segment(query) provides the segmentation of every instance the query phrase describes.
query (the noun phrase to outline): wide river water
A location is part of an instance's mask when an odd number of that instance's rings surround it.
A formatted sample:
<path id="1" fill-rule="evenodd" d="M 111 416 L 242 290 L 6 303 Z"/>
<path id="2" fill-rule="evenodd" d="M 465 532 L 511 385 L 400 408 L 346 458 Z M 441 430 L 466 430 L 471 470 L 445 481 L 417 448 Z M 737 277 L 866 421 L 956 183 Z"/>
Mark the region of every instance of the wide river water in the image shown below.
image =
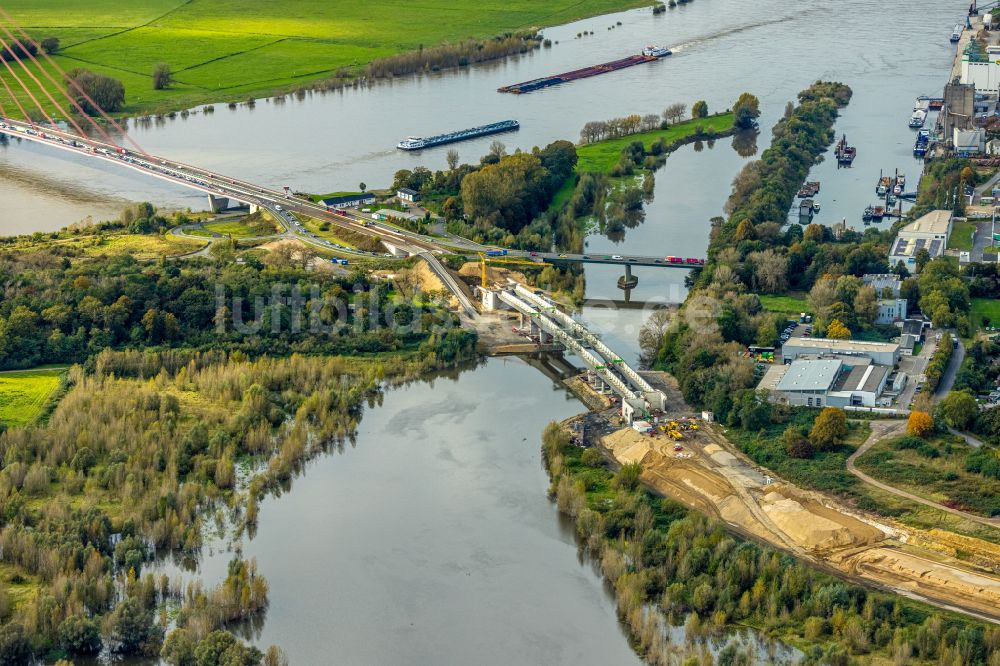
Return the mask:
<path id="1" fill-rule="evenodd" d="M 473 370 L 389 391 L 380 407 L 367 410 L 353 448 L 315 460 L 286 495 L 262 503 L 257 537 L 242 544 L 246 554 L 256 556 L 271 585 L 272 604 L 257 643 L 280 643 L 296 663 L 343 663 L 628 663 L 636 660 L 617 624 L 613 601 L 589 565 L 579 563 L 572 535 L 544 495 L 548 482 L 539 460 L 539 435 L 545 424 L 583 409 L 560 386 L 520 360 L 493 360 Z M 316 192 L 387 186 L 397 168 L 444 167 L 445 148 L 406 154 L 393 148 L 398 140 L 515 117 L 521 130 L 501 137 L 511 151 L 564 138 L 576 140 L 583 123 L 631 113 L 656 113 L 672 102 L 705 99 L 711 111 L 727 108 L 743 90 L 761 99 L 759 150 L 767 147 L 771 127 L 797 92 L 819 78 L 846 81 L 856 94 L 835 127 L 859 148 L 853 169 L 839 170 L 829 158 L 811 176 L 822 181 L 820 222 L 847 221 L 859 228 L 861 210 L 872 201 L 878 170 L 902 169 L 915 181 L 920 167 L 911 154 L 914 133 L 905 126 L 916 95 L 941 93 L 954 52 L 947 38 L 968 4 L 957 0 L 890 7 L 862 0 L 743 3 L 733 0 L 698 0 L 654 18 L 648 8 L 590 19 L 544 31 L 557 45 L 522 57 L 448 73 L 402 79 L 371 88 L 271 101 L 145 125 L 130 123 L 130 133 L 146 150 L 258 182 Z M 84 218 L 110 219 L 126 201 L 147 200 L 166 208 L 205 208 L 202 196 L 131 172 L 27 144 L 0 146 L 0 232 L 7 234 L 52 230 Z M 644 222 L 615 242 L 599 235 L 588 239 L 588 252 L 705 256 L 710 217 L 720 214 L 733 177 L 752 155 L 727 140 L 680 149 L 657 174 L 654 201 L 646 207 Z M 638 355 L 636 335 L 649 309 L 598 306 L 597 301 L 622 299 L 614 267 L 589 267 L 585 318 L 624 356 Z M 633 54 L 649 42 L 671 46 L 676 55 L 661 61 L 518 97 L 494 92 L 499 86 Z M 683 299 L 683 270 L 641 269 L 632 301 L 662 303 Z M 205 556 L 201 571 L 208 582 L 220 579 L 228 553 Z M 485 138 L 456 145 L 464 160 L 478 160 L 493 139 Z"/>

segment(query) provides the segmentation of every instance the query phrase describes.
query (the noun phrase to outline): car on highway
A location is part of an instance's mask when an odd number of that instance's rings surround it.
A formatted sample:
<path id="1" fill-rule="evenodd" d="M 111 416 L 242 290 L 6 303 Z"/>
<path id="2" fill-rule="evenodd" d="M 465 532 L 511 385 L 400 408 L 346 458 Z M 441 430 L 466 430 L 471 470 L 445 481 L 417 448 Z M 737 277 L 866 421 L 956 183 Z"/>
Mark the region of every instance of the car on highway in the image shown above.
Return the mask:
<path id="1" fill-rule="evenodd" d="M 616 261 L 621 261 L 624 259 L 623 256 L 619 255 L 613 255 L 609 258 Z"/>
<path id="2" fill-rule="evenodd" d="M 566 254 L 562 253 L 557 256 L 560 258 L 566 258 L 567 256 Z"/>

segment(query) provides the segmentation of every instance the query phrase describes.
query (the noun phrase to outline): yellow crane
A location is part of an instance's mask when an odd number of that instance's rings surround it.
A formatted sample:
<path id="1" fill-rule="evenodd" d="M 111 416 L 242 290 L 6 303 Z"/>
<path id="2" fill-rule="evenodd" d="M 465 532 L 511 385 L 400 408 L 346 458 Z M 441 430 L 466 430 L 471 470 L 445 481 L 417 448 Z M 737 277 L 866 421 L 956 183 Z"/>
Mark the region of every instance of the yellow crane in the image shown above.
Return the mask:
<path id="1" fill-rule="evenodd" d="M 527 265 L 538 267 L 542 267 L 546 264 L 542 261 L 533 261 L 525 259 L 520 259 L 509 257 L 487 257 L 485 253 L 479 252 L 481 267 L 481 286 L 486 289 L 488 280 L 487 279 L 486 266 L 487 262 L 498 264 Z"/>

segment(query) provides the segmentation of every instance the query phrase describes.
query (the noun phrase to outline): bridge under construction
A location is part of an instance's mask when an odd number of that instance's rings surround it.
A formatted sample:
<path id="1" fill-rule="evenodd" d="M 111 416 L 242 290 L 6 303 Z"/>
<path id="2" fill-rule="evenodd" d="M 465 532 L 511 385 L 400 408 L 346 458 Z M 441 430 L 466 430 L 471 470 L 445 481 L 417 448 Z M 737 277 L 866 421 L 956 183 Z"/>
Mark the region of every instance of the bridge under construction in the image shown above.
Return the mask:
<path id="1" fill-rule="evenodd" d="M 648 413 L 650 409 L 663 410 L 666 406 L 666 394 L 652 386 L 628 363 L 613 351 L 585 326 L 564 312 L 543 296 L 516 282 L 511 282 L 506 286 L 479 289 L 484 309 L 490 311 L 508 308 L 518 313 L 521 319 L 521 329 L 530 336 L 537 336 L 540 343 L 558 342 L 584 362 L 592 388 L 601 393 L 612 392 L 621 399 L 621 415 L 629 420 Z"/>

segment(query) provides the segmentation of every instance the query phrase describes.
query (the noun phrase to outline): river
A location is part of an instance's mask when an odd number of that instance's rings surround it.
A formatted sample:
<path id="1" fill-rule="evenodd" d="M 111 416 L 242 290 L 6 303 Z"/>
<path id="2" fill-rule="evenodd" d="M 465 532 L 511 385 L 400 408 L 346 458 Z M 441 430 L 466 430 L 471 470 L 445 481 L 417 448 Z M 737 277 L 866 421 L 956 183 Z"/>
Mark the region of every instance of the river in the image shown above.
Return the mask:
<path id="1" fill-rule="evenodd" d="M 639 663 L 617 621 L 614 599 L 590 563 L 579 560 L 572 526 L 546 497 L 548 478 L 541 463 L 539 437 L 546 422 L 579 413 L 584 407 L 560 386 L 522 360 L 493 358 L 478 367 L 388 390 L 381 405 L 366 410 L 353 445 L 313 460 L 284 496 L 262 502 L 256 538 L 243 543 L 243 556 L 256 558 L 270 585 L 270 604 L 262 630 L 251 637 L 257 645 L 281 644 L 294 664 L 476 663 L 483 664 L 618 664 Z M 200 575 L 210 586 L 224 578 L 230 554 L 215 541 L 201 561 Z"/>
<path id="2" fill-rule="evenodd" d="M 539 436 L 544 424 L 582 409 L 563 389 L 521 361 L 493 359 L 473 371 L 389 391 L 382 406 L 367 410 L 354 447 L 313 461 L 289 494 L 262 503 L 257 537 L 243 544 L 270 582 L 272 604 L 256 643 L 280 643 L 296 663 L 323 663 L 334 653 L 340 662 L 628 663 L 636 661 L 615 620 L 614 603 L 589 565 L 578 562 L 573 538 L 544 495 L 548 482 L 539 462 Z M 655 18 L 648 9 L 590 19 L 544 31 L 557 45 L 525 56 L 453 72 L 403 79 L 373 87 L 257 104 L 146 124 L 130 123 L 130 132 L 145 149 L 261 183 L 317 192 L 386 186 L 399 168 L 445 166 L 444 148 L 405 155 L 393 146 L 406 135 L 435 133 L 508 118 L 519 119 L 521 131 L 500 137 L 511 150 L 576 136 L 584 122 L 632 113 L 657 112 L 672 102 L 705 99 L 711 111 L 727 108 L 744 89 L 762 100 L 760 150 L 788 101 L 817 78 L 844 80 L 856 94 L 835 127 L 859 148 L 853 169 L 839 170 L 831 159 L 813 169 L 812 179 L 822 180 L 820 223 L 847 220 L 858 228 L 880 169 L 901 168 L 915 181 L 920 166 L 911 156 L 913 133 L 906 125 L 915 95 L 940 93 L 951 63 L 950 29 L 965 11 L 966 2 L 925 2 L 892 8 L 863 0 L 741 3 L 734 0 L 697 0 Z M 204 208 L 202 196 L 112 166 L 14 142 L 0 149 L 1 232 L 49 231 L 86 217 L 109 218 L 128 200 L 147 200 L 166 208 Z M 655 195 L 642 224 L 615 241 L 599 235 L 588 238 L 588 252 L 705 256 L 711 216 L 720 214 L 733 177 L 750 157 L 726 138 L 709 145 L 682 147 L 656 174 Z M 615 267 L 589 267 L 585 319 L 626 358 L 638 355 L 636 335 L 649 309 L 606 308 L 596 302 L 620 298 Z M 636 53 L 645 43 L 666 44 L 677 53 L 662 61 L 520 96 L 498 94 L 496 87 Z M 633 302 L 678 303 L 685 294 L 681 269 L 640 269 Z M 228 554 L 206 554 L 201 572 L 208 581 L 219 579 Z M 492 137 L 456 145 L 464 160 L 475 160 L 486 152 Z"/>

